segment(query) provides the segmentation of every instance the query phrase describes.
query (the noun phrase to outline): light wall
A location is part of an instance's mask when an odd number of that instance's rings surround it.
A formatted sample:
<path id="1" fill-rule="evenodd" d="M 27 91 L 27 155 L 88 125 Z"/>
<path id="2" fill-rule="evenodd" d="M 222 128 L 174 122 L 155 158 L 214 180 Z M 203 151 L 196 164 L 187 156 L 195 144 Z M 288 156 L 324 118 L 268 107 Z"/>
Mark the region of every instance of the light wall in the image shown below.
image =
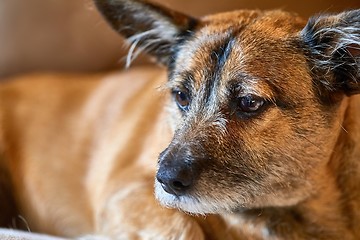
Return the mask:
<path id="1" fill-rule="evenodd" d="M 126 51 L 120 37 L 107 26 L 97 12 L 90 0 L 0 0 L 0 78 L 13 75 L 36 71 L 99 71 L 121 66 Z M 344 1 L 332 0 L 274 1 L 260 0 L 157 0 L 169 7 L 183 11 L 195 16 L 240 8 L 248 8 L 269 9 L 280 8 L 291 11 L 298 12 L 301 16 L 307 17 L 317 12 L 332 11 L 339 11 L 351 8 L 360 8 L 360 0 L 348 0 Z"/>

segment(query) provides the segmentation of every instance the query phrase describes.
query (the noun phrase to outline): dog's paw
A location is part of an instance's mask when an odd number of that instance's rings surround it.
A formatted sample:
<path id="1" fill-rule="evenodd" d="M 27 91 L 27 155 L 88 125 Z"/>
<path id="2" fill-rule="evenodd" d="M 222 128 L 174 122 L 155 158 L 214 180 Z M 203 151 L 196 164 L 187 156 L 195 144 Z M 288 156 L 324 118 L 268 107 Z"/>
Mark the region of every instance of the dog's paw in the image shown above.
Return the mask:
<path id="1" fill-rule="evenodd" d="M 156 201 L 152 189 L 146 189 L 139 187 L 135 187 L 131 189 L 114 194 L 106 202 L 104 206 L 97 215 L 96 221 L 98 234 L 109 236 L 112 239 L 119 239 L 136 240 L 143 239 L 149 240 L 153 239 L 160 240 L 169 240 L 173 239 L 180 240 L 198 240 L 205 239 L 203 231 L 196 220 L 192 217 L 182 212 L 171 209 L 167 209 L 161 206 Z"/>

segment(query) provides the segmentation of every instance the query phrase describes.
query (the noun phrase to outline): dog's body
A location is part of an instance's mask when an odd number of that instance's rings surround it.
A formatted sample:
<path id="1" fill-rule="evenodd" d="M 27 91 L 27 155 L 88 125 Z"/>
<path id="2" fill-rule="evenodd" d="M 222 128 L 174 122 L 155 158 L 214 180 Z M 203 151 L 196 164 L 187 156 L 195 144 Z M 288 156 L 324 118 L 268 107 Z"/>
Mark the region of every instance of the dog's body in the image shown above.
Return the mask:
<path id="1" fill-rule="evenodd" d="M 95 216 L 101 209 L 102 202 L 116 191 L 120 183 L 128 184 L 130 179 L 146 177 L 146 173 L 150 173 L 146 188 L 152 188 L 157 155 L 166 144 L 159 144 L 163 139 L 165 143 L 172 139 L 163 134 L 167 131 L 160 132 L 158 125 L 165 126 L 158 117 L 163 107 L 156 89 L 165 80 L 165 75 L 158 70 L 141 69 L 141 71 L 107 76 L 53 76 L 49 75 L 28 77 L 4 84 L 1 89 L 2 112 L 1 116 L 2 130 L 1 146 L 4 153 L 2 163 L 11 174 L 11 178 L 22 214 L 30 225 L 30 229 L 52 233 L 74 235 L 94 231 Z M 133 167 L 138 165 L 136 172 L 141 176 L 134 176 Z M 158 149 L 146 149 L 156 143 Z M 145 184 L 134 180 L 135 186 Z M 118 174 L 118 171 L 131 172 L 128 174 Z M 142 108 L 130 110 L 138 105 Z M 155 138 L 157 134 L 163 138 Z"/>
<path id="2" fill-rule="evenodd" d="M 294 15 L 278 11 L 240 11 L 216 15 L 197 20 L 161 7 L 137 1 L 113 1 L 97 0 L 96 4 L 113 26 L 168 67 L 168 77 L 163 69 L 139 68 L 121 74 L 108 76 L 33 76 L 3 84 L 0 89 L 0 168 L 2 176 L 0 186 L 8 214 L 2 217 L 5 224 L 17 212 L 24 217 L 32 230 L 67 236 L 90 234 L 106 236 L 118 239 L 358 239 L 360 235 L 360 161 L 360 98 L 354 95 L 359 92 L 360 19 L 358 11 L 316 18 L 306 23 Z M 197 214 L 207 214 L 207 217 L 195 217 L 174 209 L 162 208 L 153 196 L 155 175 L 155 195 L 162 205 Z M 163 86 L 170 89 L 171 94 L 156 89 Z"/>

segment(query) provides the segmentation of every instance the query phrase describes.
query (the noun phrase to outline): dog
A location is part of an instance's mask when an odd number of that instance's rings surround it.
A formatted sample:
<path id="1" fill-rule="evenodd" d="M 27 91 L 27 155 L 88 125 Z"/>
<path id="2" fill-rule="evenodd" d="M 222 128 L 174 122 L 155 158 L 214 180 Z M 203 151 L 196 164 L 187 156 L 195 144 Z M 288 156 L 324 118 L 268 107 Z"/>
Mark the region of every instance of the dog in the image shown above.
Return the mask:
<path id="1" fill-rule="evenodd" d="M 141 51 L 148 52 L 161 66 L 132 68 L 121 73 L 82 75 L 61 75 L 47 74 L 26 76 L 0 85 L 0 177 L 2 225 L 6 227 L 17 214 L 21 215 L 31 231 L 67 237 L 104 237 L 114 239 L 360 239 L 360 98 L 360 10 L 314 16 L 306 22 L 297 15 L 278 10 L 270 11 L 256 11 L 242 10 L 212 15 L 197 19 L 156 4 L 140 0 L 95 0 L 96 6 L 110 25 L 130 42 L 128 63 Z"/>

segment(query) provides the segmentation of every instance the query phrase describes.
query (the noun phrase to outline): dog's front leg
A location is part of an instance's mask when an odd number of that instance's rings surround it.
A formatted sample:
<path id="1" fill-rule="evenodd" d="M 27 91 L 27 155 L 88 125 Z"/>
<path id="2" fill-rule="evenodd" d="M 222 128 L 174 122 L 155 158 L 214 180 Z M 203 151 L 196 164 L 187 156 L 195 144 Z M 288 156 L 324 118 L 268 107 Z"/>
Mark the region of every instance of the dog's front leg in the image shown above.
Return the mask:
<path id="1" fill-rule="evenodd" d="M 118 178 L 112 180 L 107 189 L 103 203 L 97 212 L 95 221 L 96 221 L 97 234 L 110 237 L 112 239 L 162 239 L 166 240 L 171 239 L 198 240 L 205 239 L 204 234 L 200 226 L 194 218 L 180 211 L 164 208 L 155 200 L 153 182 L 154 174 L 141 172 L 141 170 L 131 167 Z"/>

